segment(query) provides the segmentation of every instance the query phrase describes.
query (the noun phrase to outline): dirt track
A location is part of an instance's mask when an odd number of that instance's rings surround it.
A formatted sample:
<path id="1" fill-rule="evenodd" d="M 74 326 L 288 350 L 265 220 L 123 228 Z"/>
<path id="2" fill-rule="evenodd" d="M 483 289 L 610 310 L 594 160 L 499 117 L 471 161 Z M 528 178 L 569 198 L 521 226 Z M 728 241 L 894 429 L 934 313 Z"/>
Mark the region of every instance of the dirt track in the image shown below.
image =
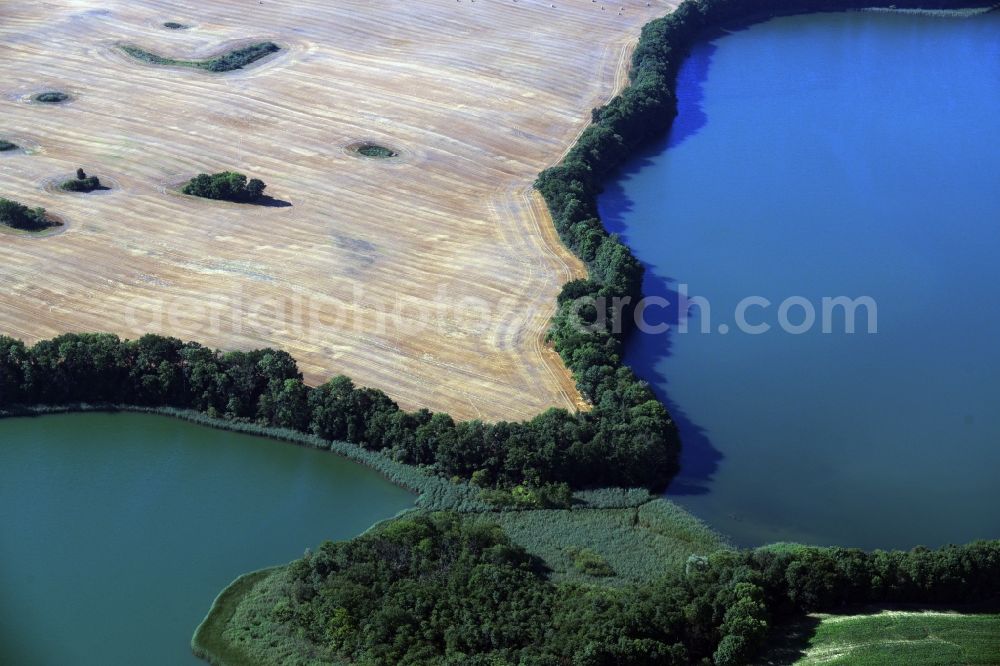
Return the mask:
<path id="1" fill-rule="evenodd" d="M 111 331 L 129 337 L 156 331 L 224 348 L 281 347 L 295 355 L 310 383 L 344 372 L 361 384 L 382 388 L 407 408 L 424 406 L 460 417 L 526 418 L 550 406 L 572 407 L 580 401 L 568 373 L 542 340 L 560 285 L 583 272 L 580 263 L 562 247 L 531 183 L 538 172 L 558 159 L 589 120 L 589 111 L 623 85 L 622 65 L 643 23 L 670 10 L 672 0 L 601 2 L 513 0 L 253 0 L 188 3 L 61 0 L 46 4 L 5 0 L 0 7 L 0 136 L 31 148 L 30 154 L 0 154 L 0 195 L 45 207 L 68 222 L 64 232 L 44 239 L 0 234 L 0 332 L 30 341 L 68 331 Z M 115 49 L 123 41 L 174 57 L 204 57 L 231 45 L 265 39 L 281 44 L 283 51 L 245 70 L 222 75 L 134 63 Z M 261 178 L 284 207 L 245 206 L 191 199 L 170 189 L 193 174 L 233 168 Z M 52 189 L 51 181 L 80 167 L 116 186 L 100 195 L 71 195 Z M 346 148 L 359 140 L 375 140 L 402 153 L 389 161 L 357 157 Z M 57 106 L 30 103 L 30 95 L 49 88 L 70 93 L 73 101 Z M 164 20 L 192 24 L 190 30 L 172 31 L 159 27 Z"/>

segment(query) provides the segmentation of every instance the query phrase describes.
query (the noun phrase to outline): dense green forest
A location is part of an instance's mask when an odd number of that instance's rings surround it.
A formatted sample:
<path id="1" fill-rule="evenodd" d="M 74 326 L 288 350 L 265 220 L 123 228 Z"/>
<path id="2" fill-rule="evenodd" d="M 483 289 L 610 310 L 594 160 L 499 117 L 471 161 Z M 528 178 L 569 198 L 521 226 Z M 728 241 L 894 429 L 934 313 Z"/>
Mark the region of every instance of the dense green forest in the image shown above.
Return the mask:
<path id="1" fill-rule="evenodd" d="M 692 556 L 681 570 L 666 570 L 656 579 L 618 589 L 549 581 L 542 562 L 529 555 L 496 526 L 472 522 L 452 512 L 408 516 L 382 525 L 353 541 L 325 544 L 270 579 L 258 593 L 250 624 L 261 622 L 284 641 L 297 641 L 302 654 L 310 654 L 311 663 L 440 664 L 624 665 L 713 663 L 723 666 L 747 663 L 761 648 L 773 623 L 807 612 L 834 610 L 857 604 L 910 602 L 951 604 L 993 600 L 1000 594 L 1000 542 L 980 542 L 961 547 L 868 553 L 855 549 L 778 546 L 746 551 L 721 550 L 707 556 Z"/>
<path id="2" fill-rule="evenodd" d="M 20 203 L 0 197 L 0 224 L 21 230 L 40 231 L 54 225 L 48 218 L 44 209 L 39 207 L 32 209 Z M 2 383 L 0 383 L 0 403 L 2 405 L 3 397 Z"/>
<path id="3" fill-rule="evenodd" d="M 257 201 L 262 197 L 266 186 L 264 182 L 256 178 L 247 180 L 247 176 L 236 172 L 227 171 L 214 174 L 199 174 L 182 187 L 182 192 L 186 194 L 211 199 L 231 201 L 241 203 L 248 203 Z"/>
<path id="4" fill-rule="evenodd" d="M 187 60 L 164 57 L 133 45 L 124 45 L 120 47 L 127 55 L 142 61 L 152 64 L 190 67 L 218 73 L 231 71 L 242 68 L 281 49 L 278 45 L 268 41 L 254 44 L 227 52 L 213 58 L 201 60 Z M 173 29 L 183 29 L 187 26 L 174 23 L 165 23 L 164 26 Z"/>

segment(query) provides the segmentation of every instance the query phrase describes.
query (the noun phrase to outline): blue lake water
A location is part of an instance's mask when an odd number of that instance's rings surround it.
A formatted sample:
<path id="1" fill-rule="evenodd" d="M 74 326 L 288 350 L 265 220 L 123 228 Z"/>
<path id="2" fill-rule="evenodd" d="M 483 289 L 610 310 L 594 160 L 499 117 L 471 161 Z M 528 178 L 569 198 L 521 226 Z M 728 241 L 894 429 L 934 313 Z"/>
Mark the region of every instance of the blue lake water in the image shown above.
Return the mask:
<path id="1" fill-rule="evenodd" d="M 634 337 L 626 360 L 666 398 L 681 427 L 685 447 L 682 473 L 667 493 L 741 545 L 787 540 L 866 547 L 906 547 L 1000 537 L 1000 195 L 1000 13 L 965 19 L 859 13 L 780 18 L 715 36 L 697 47 L 679 77 L 680 115 L 669 137 L 632 161 L 601 198 L 602 216 L 647 266 L 646 292 L 677 303 L 680 286 L 710 302 L 710 313 L 691 306 L 685 333 L 676 312 L 648 309 L 649 323 L 672 323 L 670 333 Z M 868 333 L 869 309 L 858 309 L 855 334 L 847 334 L 842 309 L 827 317 L 832 333 L 823 333 L 823 297 L 872 298 L 878 333 Z M 750 296 L 768 300 L 749 301 L 744 323 L 771 329 L 754 335 L 736 319 L 737 306 Z M 817 320 L 805 333 L 794 333 L 811 307 Z M 791 306 L 782 320 L 780 305 L 792 296 Z"/>

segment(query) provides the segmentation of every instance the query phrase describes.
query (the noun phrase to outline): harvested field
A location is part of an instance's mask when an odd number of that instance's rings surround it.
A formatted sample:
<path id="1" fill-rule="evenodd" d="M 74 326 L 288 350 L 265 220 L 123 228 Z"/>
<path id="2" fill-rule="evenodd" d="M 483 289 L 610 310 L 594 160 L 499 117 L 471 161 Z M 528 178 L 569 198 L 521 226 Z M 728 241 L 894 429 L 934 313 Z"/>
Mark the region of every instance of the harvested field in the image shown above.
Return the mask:
<path id="1" fill-rule="evenodd" d="M 606 6 L 589 1 L 484 0 L 237 2 L 190 3 L 58 0 L 51 3 L 3 2 L 0 19 L 0 134 L 33 149 L 0 162 L 0 195 L 47 209 L 67 222 L 64 233 L 46 239 L 0 236 L 0 333 L 32 341 L 68 331 L 108 331 L 131 337 L 154 331 L 224 348 L 281 347 L 294 355 L 312 384 L 339 373 L 384 390 L 408 409 L 424 406 L 460 417 L 526 418 L 550 406 L 579 406 L 580 398 L 559 359 L 543 342 L 560 285 L 583 272 L 580 263 L 562 247 L 531 181 L 541 169 L 555 162 L 589 121 L 590 111 L 625 83 L 624 63 L 643 23 L 670 10 L 674 2 L 629 0 Z M 173 189 L 193 175 L 229 169 L 265 180 L 269 194 L 291 206 L 249 206 L 184 197 Z M 274 41 L 283 50 L 245 69 L 223 74 L 136 62 L 116 47 L 130 43 L 171 58 L 199 59 L 260 41 Z M 71 172 L 79 166 L 116 182 L 108 197 L 62 197 L 45 186 L 52 175 Z M 400 154 L 392 159 L 363 159 L 346 148 L 364 141 L 391 147 Z M 29 103 L 32 94 L 62 89 L 72 101 L 58 106 Z M 164 30 L 163 21 L 179 21 L 191 29 Z"/>

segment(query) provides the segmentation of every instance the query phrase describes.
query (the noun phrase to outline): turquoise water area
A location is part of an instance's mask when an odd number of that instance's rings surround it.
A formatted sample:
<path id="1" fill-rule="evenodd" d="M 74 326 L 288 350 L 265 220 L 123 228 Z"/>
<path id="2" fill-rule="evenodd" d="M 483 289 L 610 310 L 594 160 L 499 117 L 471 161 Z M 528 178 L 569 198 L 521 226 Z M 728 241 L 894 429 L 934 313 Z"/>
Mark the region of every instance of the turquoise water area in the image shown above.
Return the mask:
<path id="1" fill-rule="evenodd" d="M 365 467 L 328 453 L 156 416 L 133 414 L 76 414 L 0 421 L 0 663 L 22 666 L 49 664 L 106 666 L 110 664 L 176 665 L 201 663 L 190 653 L 189 640 L 218 593 L 240 574 L 293 560 L 325 540 L 350 538 L 413 504 L 414 497 Z"/>

